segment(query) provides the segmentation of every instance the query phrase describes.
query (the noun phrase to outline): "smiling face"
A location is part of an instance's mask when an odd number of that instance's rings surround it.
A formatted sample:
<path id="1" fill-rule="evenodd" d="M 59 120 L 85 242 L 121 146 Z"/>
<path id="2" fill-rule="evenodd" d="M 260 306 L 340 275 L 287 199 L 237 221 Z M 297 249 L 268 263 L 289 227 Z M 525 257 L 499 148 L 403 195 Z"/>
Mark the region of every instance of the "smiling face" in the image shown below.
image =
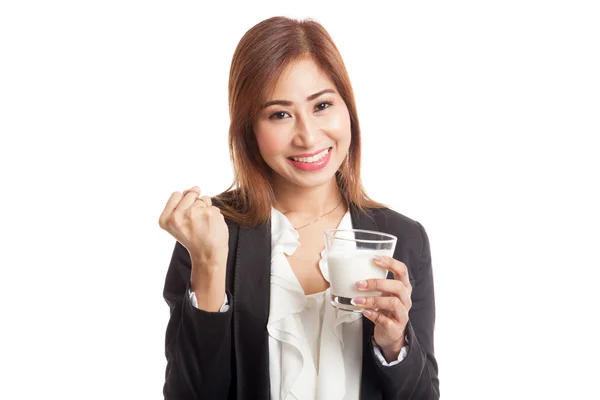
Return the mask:
<path id="1" fill-rule="evenodd" d="M 275 185 L 282 180 L 287 184 L 303 187 L 313 187 L 322 185 L 331 181 L 348 153 L 351 139 L 351 127 L 348 109 L 333 83 L 326 74 L 322 72 L 311 58 L 305 57 L 288 65 L 277 82 L 274 88 L 254 120 L 253 127 L 261 156 L 273 171 L 273 181 Z"/>

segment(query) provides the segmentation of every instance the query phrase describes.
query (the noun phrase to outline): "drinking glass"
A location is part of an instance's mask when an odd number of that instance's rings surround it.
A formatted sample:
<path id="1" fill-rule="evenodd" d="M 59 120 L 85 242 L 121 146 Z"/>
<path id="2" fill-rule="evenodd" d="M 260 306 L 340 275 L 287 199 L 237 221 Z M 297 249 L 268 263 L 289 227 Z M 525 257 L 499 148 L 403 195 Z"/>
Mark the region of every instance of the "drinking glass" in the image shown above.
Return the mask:
<path id="1" fill-rule="evenodd" d="M 355 312 L 361 312 L 364 308 L 353 305 L 350 299 L 360 296 L 381 296 L 381 292 L 366 292 L 357 290 L 355 283 L 361 280 L 375 279 L 384 279 L 388 271 L 376 265 L 373 260 L 373 256 L 393 256 L 397 240 L 395 236 L 386 233 L 359 229 L 343 230 L 334 229 L 325 231 L 325 245 L 331 291 L 331 304 L 338 309 Z"/>

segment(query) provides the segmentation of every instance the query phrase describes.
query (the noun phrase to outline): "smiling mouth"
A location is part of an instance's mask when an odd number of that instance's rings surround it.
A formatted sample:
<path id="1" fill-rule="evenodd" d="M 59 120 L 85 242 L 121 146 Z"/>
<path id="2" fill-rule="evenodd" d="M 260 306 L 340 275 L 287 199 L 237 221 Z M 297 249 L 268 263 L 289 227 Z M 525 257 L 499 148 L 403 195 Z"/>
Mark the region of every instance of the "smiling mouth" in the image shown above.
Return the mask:
<path id="1" fill-rule="evenodd" d="M 325 149 L 317 154 L 314 155 L 309 157 L 296 157 L 292 156 L 287 158 L 296 162 L 307 163 L 312 163 L 317 162 L 324 158 L 332 149 L 332 147 L 328 147 L 330 148 Z"/>

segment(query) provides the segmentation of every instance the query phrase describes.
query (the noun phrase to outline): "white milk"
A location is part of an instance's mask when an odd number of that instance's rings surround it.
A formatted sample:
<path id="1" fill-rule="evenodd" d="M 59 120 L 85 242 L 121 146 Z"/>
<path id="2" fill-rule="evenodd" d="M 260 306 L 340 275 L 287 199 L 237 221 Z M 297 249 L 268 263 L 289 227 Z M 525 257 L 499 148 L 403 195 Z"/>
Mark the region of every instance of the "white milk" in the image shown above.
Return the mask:
<path id="1" fill-rule="evenodd" d="M 387 270 L 377 266 L 373 260 L 374 255 L 385 256 L 392 256 L 392 252 L 388 250 L 355 250 L 340 251 L 338 250 L 330 251 L 327 256 L 328 269 L 332 295 L 349 298 L 361 296 L 381 296 L 381 292 L 363 292 L 356 289 L 355 283 L 361 280 L 374 279 L 385 279 Z"/>

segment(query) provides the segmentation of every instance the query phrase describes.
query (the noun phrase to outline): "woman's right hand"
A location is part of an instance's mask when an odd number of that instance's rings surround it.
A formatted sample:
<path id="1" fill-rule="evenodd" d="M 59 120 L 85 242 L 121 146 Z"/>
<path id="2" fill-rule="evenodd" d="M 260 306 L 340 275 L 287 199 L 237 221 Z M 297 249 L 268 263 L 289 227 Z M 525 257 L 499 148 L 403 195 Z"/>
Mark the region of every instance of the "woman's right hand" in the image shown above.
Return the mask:
<path id="1" fill-rule="evenodd" d="M 169 233 L 187 249 L 191 257 L 194 272 L 204 275 L 212 276 L 216 272 L 225 272 L 228 252 L 229 231 L 223 216 L 218 208 L 212 205 L 210 196 L 203 196 L 201 200 L 196 200 L 200 194 L 200 189 L 195 186 L 181 193 L 175 191 L 168 201 L 159 219 L 159 226 Z"/>

